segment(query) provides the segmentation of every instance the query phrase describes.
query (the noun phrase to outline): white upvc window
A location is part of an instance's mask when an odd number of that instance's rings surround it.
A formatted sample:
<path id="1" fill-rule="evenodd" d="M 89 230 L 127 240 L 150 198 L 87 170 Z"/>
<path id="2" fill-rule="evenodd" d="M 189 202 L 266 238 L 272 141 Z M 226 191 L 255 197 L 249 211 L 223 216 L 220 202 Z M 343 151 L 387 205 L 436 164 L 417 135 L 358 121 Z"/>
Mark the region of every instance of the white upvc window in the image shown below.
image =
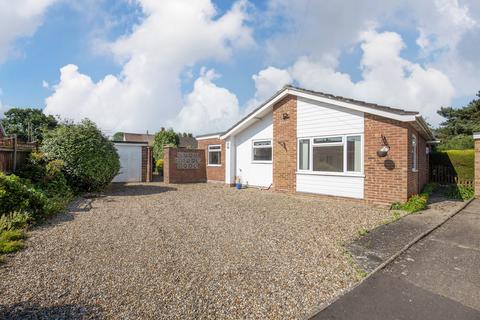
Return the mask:
<path id="1" fill-rule="evenodd" d="M 271 163 L 272 161 L 272 140 L 270 139 L 263 139 L 261 140 L 253 140 L 252 143 L 252 162 L 257 163 Z"/>
<path id="2" fill-rule="evenodd" d="M 298 138 L 298 171 L 302 173 L 335 174 L 336 175 L 359 175 L 363 173 L 363 134 L 351 134 L 344 135 Z"/>
<path id="3" fill-rule="evenodd" d="M 412 147 L 411 151 L 412 155 L 412 171 L 417 171 L 417 147 L 418 149 L 417 142 L 417 138 L 415 134 L 412 134 Z"/>
<path id="4" fill-rule="evenodd" d="M 221 145 L 208 145 L 208 166 L 221 166 Z"/>

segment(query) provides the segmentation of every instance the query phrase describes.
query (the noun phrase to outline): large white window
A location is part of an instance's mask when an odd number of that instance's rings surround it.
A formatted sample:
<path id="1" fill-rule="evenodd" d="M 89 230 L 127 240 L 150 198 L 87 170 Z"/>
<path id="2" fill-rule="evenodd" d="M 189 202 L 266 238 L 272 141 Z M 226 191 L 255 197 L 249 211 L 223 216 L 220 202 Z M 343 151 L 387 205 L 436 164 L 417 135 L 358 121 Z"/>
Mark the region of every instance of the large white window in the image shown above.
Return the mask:
<path id="1" fill-rule="evenodd" d="M 362 135 L 347 135 L 327 137 L 322 137 L 300 138 L 298 142 L 298 170 L 302 172 L 310 172 L 333 173 L 337 174 L 344 173 L 346 174 L 351 173 L 355 174 L 363 172 L 362 165 Z"/>
<path id="2" fill-rule="evenodd" d="M 221 145 L 208 145 L 208 165 L 211 166 L 221 166 Z"/>
<path id="3" fill-rule="evenodd" d="M 270 140 L 254 140 L 252 144 L 252 158 L 253 162 L 271 162 L 272 160 L 272 141 Z"/>
<path id="4" fill-rule="evenodd" d="M 415 171 L 417 170 L 417 139 L 416 135 L 413 134 L 412 137 L 412 151 L 411 149 L 412 155 L 412 170 Z"/>

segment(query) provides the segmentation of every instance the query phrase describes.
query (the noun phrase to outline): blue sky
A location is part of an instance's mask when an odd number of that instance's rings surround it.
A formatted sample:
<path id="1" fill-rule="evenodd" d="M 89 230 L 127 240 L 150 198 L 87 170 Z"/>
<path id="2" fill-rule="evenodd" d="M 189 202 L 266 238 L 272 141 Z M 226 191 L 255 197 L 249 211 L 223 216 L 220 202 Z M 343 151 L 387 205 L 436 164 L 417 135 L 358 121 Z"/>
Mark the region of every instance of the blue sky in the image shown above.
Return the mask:
<path id="1" fill-rule="evenodd" d="M 471 71 L 480 66 L 480 62 L 465 44 L 465 39 L 479 37 L 480 7 L 476 1 L 434 0 L 419 4 L 413 0 L 400 5 L 390 0 L 380 5 L 372 0 L 359 4 L 355 1 L 343 0 L 334 3 L 304 0 L 234 1 L 215 1 L 203 0 L 196 2 L 165 0 L 112 1 L 39 0 L 33 8 L 26 0 L 22 0 L 3 11 L 5 22 L 0 26 L 0 99 L 0 112 L 14 106 L 45 108 L 45 112 L 76 120 L 88 117 L 96 122 L 107 132 L 124 130 L 135 131 L 154 131 L 163 126 L 199 133 L 224 129 L 285 84 L 291 83 L 307 88 L 420 111 L 434 125 L 441 121 L 434 111 L 445 105 L 461 106 L 471 100 L 480 88 L 480 78 Z"/>

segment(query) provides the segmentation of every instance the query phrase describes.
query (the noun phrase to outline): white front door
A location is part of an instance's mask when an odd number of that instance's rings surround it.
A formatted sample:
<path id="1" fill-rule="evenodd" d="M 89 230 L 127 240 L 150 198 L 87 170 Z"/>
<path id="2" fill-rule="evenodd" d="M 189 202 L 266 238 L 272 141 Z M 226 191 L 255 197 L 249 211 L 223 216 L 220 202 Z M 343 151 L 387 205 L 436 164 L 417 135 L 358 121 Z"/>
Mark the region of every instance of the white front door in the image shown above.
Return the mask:
<path id="1" fill-rule="evenodd" d="M 142 178 L 142 173 L 141 171 L 142 163 L 141 159 L 142 147 L 138 145 L 119 144 L 115 144 L 118 153 L 120 158 L 120 166 L 121 166 L 119 174 L 113 179 L 113 182 L 140 182 Z"/>

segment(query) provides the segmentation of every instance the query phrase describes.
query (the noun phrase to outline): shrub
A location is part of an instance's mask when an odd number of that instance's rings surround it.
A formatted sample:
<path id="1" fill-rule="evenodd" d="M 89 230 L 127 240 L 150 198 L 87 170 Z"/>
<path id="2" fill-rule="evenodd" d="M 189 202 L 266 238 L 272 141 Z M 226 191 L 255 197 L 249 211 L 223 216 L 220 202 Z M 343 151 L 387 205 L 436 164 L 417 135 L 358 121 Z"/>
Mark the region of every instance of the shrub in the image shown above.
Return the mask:
<path id="1" fill-rule="evenodd" d="M 432 152 L 430 155 L 430 166 L 442 166 L 449 167 L 459 178 L 472 179 L 474 178 L 474 163 L 475 153 L 473 149 L 469 149 L 465 150 L 447 150 L 440 152 Z"/>
<path id="2" fill-rule="evenodd" d="M 9 214 L 5 214 L 1 216 L 0 217 L 0 232 L 18 229 L 22 229 L 26 227 L 28 223 L 31 219 L 30 215 L 26 213 L 17 211 Z"/>
<path id="3" fill-rule="evenodd" d="M 10 241 L 0 240 L 0 253 L 12 253 L 22 249 L 25 247 L 24 242 L 20 240 L 12 241 Z"/>
<path id="4" fill-rule="evenodd" d="M 70 185 L 79 191 L 99 191 L 106 187 L 118 173 L 120 166 L 119 157 L 112 142 L 107 139 L 96 126 L 94 123 L 88 120 L 84 120 L 78 124 L 64 124 L 46 134 L 41 149 L 46 155 L 49 160 L 61 160 L 64 164 L 63 171 Z"/>
<path id="5" fill-rule="evenodd" d="M 430 195 L 440 186 L 435 183 L 429 183 L 424 186 L 422 193 L 410 197 L 407 202 L 403 203 L 404 204 L 397 202 L 392 204 L 391 207 L 392 210 L 403 210 L 412 213 L 420 211 L 426 208 Z M 394 215 L 395 217 L 395 212 Z"/>
<path id="6" fill-rule="evenodd" d="M 0 214 L 6 214 L 17 211 L 29 212 L 34 220 L 39 220 L 49 214 L 47 207 L 48 200 L 44 194 L 36 189 L 27 181 L 25 181 L 14 175 L 6 175 L 0 172 Z"/>
<path id="7" fill-rule="evenodd" d="M 156 160 L 158 160 L 163 159 L 164 147 L 168 146 L 172 146 L 174 147 L 178 146 L 179 142 L 179 138 L 178 134 L 173 131 L 173 129 L 168 129 L 170 130 L 163 130 L 155 134 L 154 142 L 153 147 L 153 155 Z"/>
<path id="8" fill-rule="evenodd" d="M 445 189 L 443 193 L 446 197 L 459 200 L 463 200 L 464 201 L 473 198 L 474 194 L 474 188 L 470 187 L 467 187 L 459 185 L 450 185 L 445 188 Z"/>

